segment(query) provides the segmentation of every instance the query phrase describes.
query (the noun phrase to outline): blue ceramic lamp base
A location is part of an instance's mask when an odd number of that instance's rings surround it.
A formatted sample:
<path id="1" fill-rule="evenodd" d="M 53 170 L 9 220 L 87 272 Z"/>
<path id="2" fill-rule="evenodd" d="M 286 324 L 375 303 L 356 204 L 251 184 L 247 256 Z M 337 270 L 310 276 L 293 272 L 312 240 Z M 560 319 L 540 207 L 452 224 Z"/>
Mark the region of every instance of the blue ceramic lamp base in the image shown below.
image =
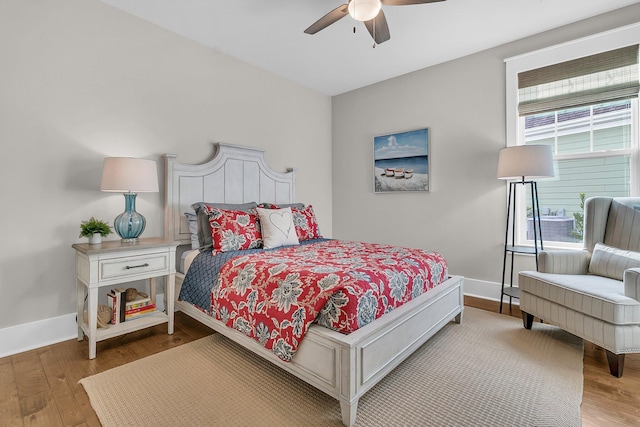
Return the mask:
<path id="1" fill-rule="evenodd" d="M 117 216 L 114 221 L 114 228 L 117 234 L 121 237 L 123 242 L 135 242 L 145 229 L 146 221 L 143 215 L 135 211 L 135 202 L 137 194 L 135 193 L 123 193 L 125 200 L 125 212 Z"/>

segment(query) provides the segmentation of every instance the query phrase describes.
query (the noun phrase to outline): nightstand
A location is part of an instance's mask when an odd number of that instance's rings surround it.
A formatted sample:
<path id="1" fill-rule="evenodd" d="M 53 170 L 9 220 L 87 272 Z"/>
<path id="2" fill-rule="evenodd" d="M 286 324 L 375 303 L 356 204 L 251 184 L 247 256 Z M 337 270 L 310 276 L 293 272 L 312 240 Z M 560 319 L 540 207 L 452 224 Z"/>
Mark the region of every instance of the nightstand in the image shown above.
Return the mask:
<path id="1" fill-rule="evenodd" d="M 89 342 L 89 359 L 96 358 L 96 342 L 162 323 L 168 323 L 168 334 L 172 334 L 174 329 L 175 258 L 177 242 L 160 238 L 144 238 L 132 243 L 117 241 L 104 241 L 100 244 L 73 244 L 72 246 L 76 251 L 76 279 L 78 342 L 86 335 Z M 148 315 L 104 328 L 97 329 L 98 290 L 102 287 L 114 288 L 129 282 L 149 279 L 150 297 L 155 301 L 156 295 L 156 278 L 166 276 L 165 291 L 165 312 L 157 311 Z M 87 302 L 88 323 L 84 323 L 85 298 Z"/>

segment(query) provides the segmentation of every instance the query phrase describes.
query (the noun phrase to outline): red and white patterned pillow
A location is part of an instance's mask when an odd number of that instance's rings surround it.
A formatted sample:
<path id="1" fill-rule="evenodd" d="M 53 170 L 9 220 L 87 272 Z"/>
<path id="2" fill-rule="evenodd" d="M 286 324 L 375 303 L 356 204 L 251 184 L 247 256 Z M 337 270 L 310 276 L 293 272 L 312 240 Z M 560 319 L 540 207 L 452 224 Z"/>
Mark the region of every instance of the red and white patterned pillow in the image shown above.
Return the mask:
<path id="1" fill-rule="evenodd" d="M 206 206 L 205 210 L 208 217 L 213 245 L 213 253 L 224 252 L 239 250 L 253 249 L 262 247 L 262 238 L 258 220 L 255 210 L 248 212 L 237 210 L 228 210 Z"/>
<path id="2" fill-rule="evenodd" d="M 291 209 L 293 216 L 293 221 L 299 241 L 322 238 L 316 218 L 311 204 L 303 208 L 298 208 L 292 207 Z"/>

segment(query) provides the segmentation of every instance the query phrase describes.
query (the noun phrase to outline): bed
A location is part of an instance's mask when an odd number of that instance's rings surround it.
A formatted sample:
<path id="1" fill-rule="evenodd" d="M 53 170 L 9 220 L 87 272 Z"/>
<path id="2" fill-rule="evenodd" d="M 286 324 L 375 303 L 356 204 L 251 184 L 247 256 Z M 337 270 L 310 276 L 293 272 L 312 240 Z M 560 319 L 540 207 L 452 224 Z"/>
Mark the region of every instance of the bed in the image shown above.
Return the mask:
<path id="1" fill-rule="evenodd" d="M 310 326 L 291 361 L 284 361 L 257 341 L 205 313 L 193 304 L 178 299 L 175 304 L 177 309 L 268 360 L 339 401 L 343 424 L 351 427 L 355 422 L 359 398 L 439 330 L 450 322 L 460 323 L 463 313 L 463 278 L 459 276 L 449 276 L 436 287 L 346 335 L 314 323 Z M 213 155 L 204 163 L 192 165 L 178 162 L 176 154 L 163 154 L 165 165 L 165 237 L 180 242 L 183 249 L 188 251 L 192 246 L 192 235 L 185 213 L 192 210 L 191 205 L 203 201 L 216 203 L 239 204 L 256 201 L 278 205 L 292 204 L 295 200 L 295 168 L 282 173 L 271 170 L 264 160 L 264 152 L 260 149 L 215 143 Z M 185 276 L 183 272 L 176 275 L 176 296 L 179 296 Z"/>

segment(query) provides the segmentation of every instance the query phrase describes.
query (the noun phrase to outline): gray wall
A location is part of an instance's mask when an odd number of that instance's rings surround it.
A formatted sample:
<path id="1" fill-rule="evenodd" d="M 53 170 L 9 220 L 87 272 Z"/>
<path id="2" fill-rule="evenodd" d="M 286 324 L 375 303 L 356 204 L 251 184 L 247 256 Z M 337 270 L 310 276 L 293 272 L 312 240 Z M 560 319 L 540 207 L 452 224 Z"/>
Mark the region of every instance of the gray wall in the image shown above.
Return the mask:
<path id="1" fill-rule="evenodd" d="M 635 23 L 640 15 L 640 5 L 635 5 L 614 12 L 449 62 L 428 68 L 338 96 L 333 98 L 333 229 L 335 238 L 383 242 L 440 251 L 450 263 L 450 272 L 466 276 L 486 286 L 488 291 L 479 293 L 499 298 L 499 288 L 494 286 L 501 281 L 504 232 L 506 217 L 506 184 L 496 179 L 497 155 L 499 149 L 505 146 L 505 70 L 504 59 L 614 28 Z M 373 136 L 429 126 L 431 133 L 431 191 L 427 193 L 394 193 L 374 194 L 372 180 Z M 535 268 L 531 257 L 518 260 L 516 268 Z"/>
<path id="2" fill-rule="evenodd" d="M 284 172 L 287 166 L 298 167 L 297 184 L 298 200 L 314 205 L 323 234 L 332 235 L 331 165 L 331 102 L 330 98 L 243 63 L 94 0 L 3 0 L 0 4 L 0 141 L 3 151 L 0 161 L 0 194 L 3 199 L 0 220 L 0 328 L 72 313 L 75 309 L 74 253 L 70 244 L 87 240 L 78 238 L 80 222 L 93 216 L 112 222 L 124 208 L 123 195 L 99 192 L 102 161 L 105 156 L 129 156 L 155 159 L 162 171 L 161 153 L 176 153 L 183 162 L 201 162 L 210 156 L 214 140 L 265 149 L 267 162 L 276 170 Z M 163 236 L 163 176 L 160 172 L 161 193 L 138 195 L 137 210 L 147 217 L 145 236 Z"/>

